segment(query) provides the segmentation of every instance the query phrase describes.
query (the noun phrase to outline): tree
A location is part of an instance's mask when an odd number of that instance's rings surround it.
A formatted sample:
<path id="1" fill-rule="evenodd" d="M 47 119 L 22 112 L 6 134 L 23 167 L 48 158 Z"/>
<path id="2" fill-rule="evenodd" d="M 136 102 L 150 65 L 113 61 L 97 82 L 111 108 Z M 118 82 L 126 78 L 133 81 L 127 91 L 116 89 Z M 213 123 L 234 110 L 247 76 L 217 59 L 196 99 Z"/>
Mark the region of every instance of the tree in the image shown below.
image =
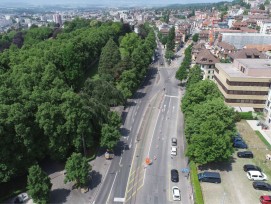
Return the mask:
<path id="1" fill-rule="evenodd" d="M 101 140 L 100 145 L 103 147 L 105 147 L 110 150 L 113 150 L 114 146 L 115 147 L 119 140 L 121 136 L 119 129 L 119 127 L 116 127 L 112 125 L 106 124 L 105 123 L 102 127 L 101 134 Z"/>
<path id="2" fill-rule="evenodd" d="M 208 100 L 210 100 L 214 98 L 221 98 L 222 100 L 222 96 L 220 92 L 215 83 L 209 80 L 204 80 L 190 86 L 187 90 L 182 100 L 182 104 L 181 106 L 182 110 L 185 114 L 185 115 L 189 112 L 193 111 L 193 107 L 194 105 L 203 103 Z"/>
<path id="3" fill-rule="evenodd" d="M 167 39 L 167 43 L 166 45 L 167 51 L 174 51 L 175 47 L 175 28 L 174 25 L 171 29 L 170 27 L 169 33 Z"/>
<path id="4" fill-rule="evenodd" d="M 265 8 L 264 4 L 260 4 L 259 7 L 260 10 L 265 10 Z"/>
<path id="5" fill-rule="evenodd" d="M 197 33 L 195 34 L 194 34 L 192 38 L 193 42 L 197 42 L 199 38 L 199 34 Z"/>
<path id="6" fill-rule="evenodd" d="M 187 153 L 188 157 L 196 162 L 196 163 L 203 164 L 215 161 L 221 161 L 229 159 L 233 152 L 232 142 L 231 141 L 235 131 L 235 117 L 234 110 L 230 108 L 225 105 L 222 99 L 218 98 L 214 98 L 203 103 L 193 106 L 193 111 L 189 114 L 186 115 L 186 119 L 185 132 L 187 138 L 188 146 Z"/>
<path id="7" fill-rule="evenodd" d="M 117 45 L 113 40 L 111 37 L 103 48 L 100 57 L 98 71 L 101 76 L 106 75 L 110 75 L 110 79 L 111 77 L 113 80 L 113 76 L 115 75 L 116 70 L 114 70 L 115 66 L 120 60 L 120 54 L 119 49 Z"/>
<path id="8" fill-rule="evenodd" d="M 192 85 L 202 80 L 203 76 L 202 78 L 202 72 L 199 66 L 200 65 L 194 65 L 190 70 L 189 72 L 187 84 L 186 82 L 186 88 L 188 88 Z"/>
<path id="9" fill-rule="evenodd" d="M 50 179 L 45 172 L 43 172 L 39 165 L 34 165 L 29 168 L 29 174 L 27 178 L 27 186 L 28 192 L 31 197 L 35 203 L 40 204 L 44 204 L 48 203 L 49 199 L 49 195 L 52 185 Z"/>
<path id="10" fill-rule="evenodd" d="M 264 4 L 265 6 L 270 5 L 270 0 L 265 0 Z"/>
<path id="11" fill-rule="evenodd" d="M 66 182 L 65 183 L 74 181 L 75 182 L 77 187 L 82 187 L 86 185 L 87 185 L 88 180 L 89 172 L 92 168 L 85 157 L 83 157 L 81 153 L 73 153 L 67 160 L 65 165 L 66 175 L 64 182 Z"/>

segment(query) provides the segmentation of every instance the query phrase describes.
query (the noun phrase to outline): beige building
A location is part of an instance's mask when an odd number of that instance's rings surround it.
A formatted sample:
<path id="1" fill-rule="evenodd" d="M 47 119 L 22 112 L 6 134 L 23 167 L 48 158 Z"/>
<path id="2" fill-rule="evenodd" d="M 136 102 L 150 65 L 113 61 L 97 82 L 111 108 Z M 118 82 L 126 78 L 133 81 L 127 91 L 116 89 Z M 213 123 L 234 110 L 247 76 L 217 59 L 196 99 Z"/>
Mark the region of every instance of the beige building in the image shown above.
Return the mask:
<path id="1" fill-rule="evenodd" d="M 264 109 L 265 105 L 268 95 L 269 88 L 271 80 L 271 59 L 235 59 L 232 64 L 224 63 L 216 63 L 215 68 L 215 75 L 214 77 L 219 89 L 223 95 L 227 104 L 234 107 L 252 107 L 256 111 L 261 111 Z"/>

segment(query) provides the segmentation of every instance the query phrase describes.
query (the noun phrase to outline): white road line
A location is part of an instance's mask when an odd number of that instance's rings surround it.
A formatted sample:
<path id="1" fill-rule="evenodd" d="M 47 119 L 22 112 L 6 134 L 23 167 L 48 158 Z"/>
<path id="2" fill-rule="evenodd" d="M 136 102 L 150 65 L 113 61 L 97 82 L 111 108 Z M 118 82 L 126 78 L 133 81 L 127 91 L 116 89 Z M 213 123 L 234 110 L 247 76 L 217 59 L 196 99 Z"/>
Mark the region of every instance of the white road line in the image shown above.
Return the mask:
<path id="1" fill-rule="evenodd" d="M 179 98 L 179 96 L 169 95 L 165 95 L 165 97 L 166 97 Z"/>
<path id="2" fill-rule="evenodd" d="M 119 162 L 119 166 L 121 166 L 122 157 L 121 157 Z"/>
<path id="3" fill-rule="evenodd" d="M 132 146 L 132 139 L 129 145 L 129 150 Z"/>
<path id="4" fill-rule="evenodd" d="M 118 172 L 117 172 L 113 181 L 113 182 L 109 195 L 107 200 L 106 202 L 107 204 L 110 198 L 111 193 L 116 179 Z"/>

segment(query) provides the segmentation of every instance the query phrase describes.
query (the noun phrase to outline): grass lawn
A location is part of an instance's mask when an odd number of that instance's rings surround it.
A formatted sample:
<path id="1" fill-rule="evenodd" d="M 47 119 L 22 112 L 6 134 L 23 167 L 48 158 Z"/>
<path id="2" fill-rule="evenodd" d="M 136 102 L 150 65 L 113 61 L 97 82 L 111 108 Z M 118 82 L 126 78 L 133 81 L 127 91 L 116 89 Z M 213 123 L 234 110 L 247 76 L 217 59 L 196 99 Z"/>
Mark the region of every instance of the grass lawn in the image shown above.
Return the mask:
<path id="1" fill-rule="evenodd" d="M 266 154 L 271 154 L 270 147 L 269 143 L 266 141 L 262 135 L 254 131 L 245 120 L 243 120 L 237 123 L 236 122 L 237 128 L 238 130 L 248 145 L 250 151 L 251 150 L 252 151 L 254 155 L 254 159 L 253 160 L 254 164 L 262 168 L 265 174 L 266 173 L 270 180 L 271 176 L 271 161 L 265 161 L 265 158 Z"/>

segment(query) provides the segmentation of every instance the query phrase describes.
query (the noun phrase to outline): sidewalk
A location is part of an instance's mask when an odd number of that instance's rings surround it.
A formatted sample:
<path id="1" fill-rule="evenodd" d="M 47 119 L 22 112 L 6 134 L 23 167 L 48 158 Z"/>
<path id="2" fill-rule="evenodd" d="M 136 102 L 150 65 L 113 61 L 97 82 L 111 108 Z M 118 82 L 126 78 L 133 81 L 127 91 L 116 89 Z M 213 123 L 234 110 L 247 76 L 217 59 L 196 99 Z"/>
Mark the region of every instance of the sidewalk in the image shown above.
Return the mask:
<path id="1" fill-rule="evenodd" d="M 271 130 L 263 130 L 261 126 L 257 126 L 258 120 L 247 120 L 247 122 L 254 131 L 259 131 L 263 136 L 269 143 L 270 145 L 271 143 Z"/>

